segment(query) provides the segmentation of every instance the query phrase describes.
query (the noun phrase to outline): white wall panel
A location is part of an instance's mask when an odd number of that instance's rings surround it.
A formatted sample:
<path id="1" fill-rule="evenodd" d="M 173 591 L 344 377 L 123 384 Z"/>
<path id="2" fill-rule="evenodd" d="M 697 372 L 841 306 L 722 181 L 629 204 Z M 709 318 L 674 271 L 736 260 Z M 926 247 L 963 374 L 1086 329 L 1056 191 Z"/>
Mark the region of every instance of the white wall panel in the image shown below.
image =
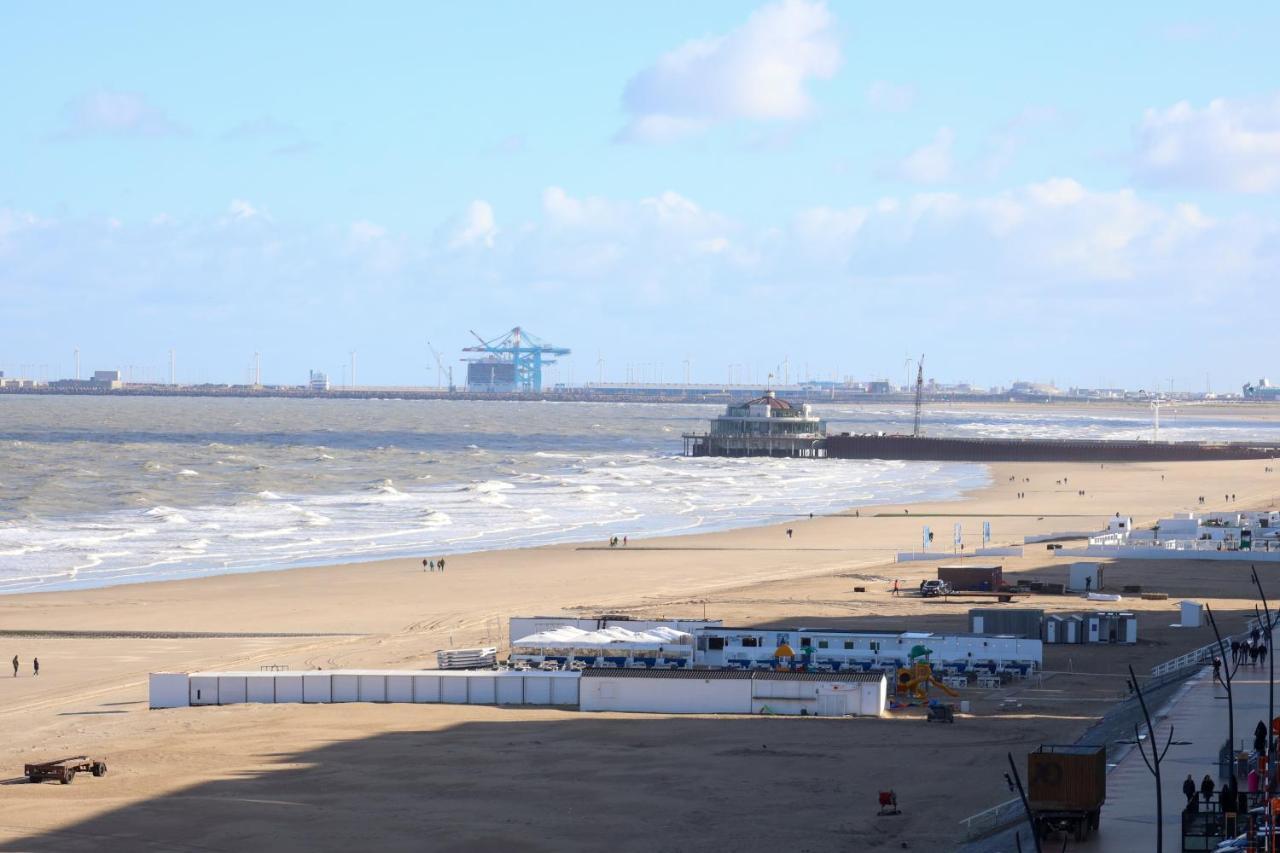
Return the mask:
<path id="1" fill-rule="evenodd" d="M 311 703 L 327 703 L 332 701 L 332 675 L 304 674 L 303 679 L 303 701 Z"/>
<path id="2" fill-rule="evenodd" d="M 436 703 L 441 701 L 441 692 L 440 683 L 442 679 L 437 675 L 414 675 L 414 685 L 415 701 L 419 703 Z"/>
<path id="3" fill-rule="evenodd" d="M 386 691 L 385 702 L 413 702 L 413 675 L 408 675 L 386 676 Z"/>
<path id="4" fill-rule="evenodd" d="M 355 675 L 340 675 L 336 674 L 331 677 L 332 681 L 332 692 L 331 701 L 336 703 L 341 702 L 354 702 L 359 700 L 359 677 Z"/>
<path id="5" fill-rule="evenodd" d="M 218 676 L 218 703 L 224 705 L 242 703 L 246 702 L 246 680 L 244 676 Z"/>
<path id="6" fill-rule="evenodd" d="M 441 701 L 446 703 L 465 704 L 468 700 L 468 677 L 441 676 Z"/>
<path id="7" fill-rule="evenodd" d="M 303 701 L 303 676 L 299 674 L 288 675 L 277 673 L 275 677 L 275 694 L 277 703 L 299 703 Z"/>
<path id="8" fill-rule="evenodd" d="M 358 688 L 359 692 L 359 700 L 363 702 L 386 702 L 386 675 L 360 675 Z"/>

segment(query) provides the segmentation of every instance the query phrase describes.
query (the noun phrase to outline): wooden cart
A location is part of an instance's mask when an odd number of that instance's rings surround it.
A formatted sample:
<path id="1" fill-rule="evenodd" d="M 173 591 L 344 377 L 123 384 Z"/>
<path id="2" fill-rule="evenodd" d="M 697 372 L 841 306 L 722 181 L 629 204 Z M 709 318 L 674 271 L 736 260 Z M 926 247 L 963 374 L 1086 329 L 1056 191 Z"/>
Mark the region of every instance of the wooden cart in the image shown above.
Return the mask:
<path id="1" fill-rule="evenodd" d="M 103 761 L 91 760 L 84 756 L 75 756 L 47 762 L 24 765 L 24 773 L 30 782 L 37 783 L 52 779 L 62 784 L 70 784 L 78 772 L 88 772 L 97 778 L 107 774 L 107 764 Z"/>

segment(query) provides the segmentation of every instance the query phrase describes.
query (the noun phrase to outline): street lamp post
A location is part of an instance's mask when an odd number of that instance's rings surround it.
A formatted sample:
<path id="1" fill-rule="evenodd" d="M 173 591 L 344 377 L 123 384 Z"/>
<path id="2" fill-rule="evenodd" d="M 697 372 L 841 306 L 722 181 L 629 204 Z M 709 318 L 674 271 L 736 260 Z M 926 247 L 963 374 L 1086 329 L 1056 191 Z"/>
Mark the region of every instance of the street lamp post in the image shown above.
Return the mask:
<path id="1" fill-rule="evenodd" d="M 1131 686 L 1138 699 L 1148 731 L 1147 743 L 1152 754 L 1149 758 L 1137 725 L 1134 726 L 1135 739 L 1131 743 L 1135 745 L 1148 769 L 1155 778 L 1156 796 L 1156 853 L 1163 853 L 1163 806 L 1161 768 L 1161 762 L 1172 745 L 1188 745 L 1187 741 L 1177 741 L 1173 739 L 1174 728 L 1171 724 L 1165 745 L 1161 748 L 1156 742 L 1154 725 L 1134 671 L 1130 664 L 1129 669 Z"/>
<path id="2" fill-rule="evenodd" d="M 1205 609 L 1216 638 L 1217 646 L 1222 661 L 1223 683 L 1227 694 L 1228 704 L 1228 729 L 1229 733 L 1228 748 L 1232 758 L 1232 773 L 1233 779 L 1235 774 L 1234 765 L 1235 744 L 1234 731 L 1234 714 L 1232 682 L 1237 662 L 1234 658 L 1229 664 L 1225 659 L 1225 648 L 1217 625 L 1210 606 L 1206 602 Z"/>

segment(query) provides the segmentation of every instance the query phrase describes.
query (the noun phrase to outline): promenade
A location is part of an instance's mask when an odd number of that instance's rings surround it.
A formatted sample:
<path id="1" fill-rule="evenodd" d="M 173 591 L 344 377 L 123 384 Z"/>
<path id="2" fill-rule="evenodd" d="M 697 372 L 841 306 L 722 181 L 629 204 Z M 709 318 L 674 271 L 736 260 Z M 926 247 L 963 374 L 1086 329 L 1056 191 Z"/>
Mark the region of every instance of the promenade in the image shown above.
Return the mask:
<path id="1" fill-rule="evenodd" d="M 1171 747 L 1162 764 L 1165 853 L 1180 851 L 1181 813 L 1185 800 L 1181 789 L 1188 772 L 1198 784 L 1207 772 L 1219 785 L 1218 752 L 1227 735 L 1227 692 L 1212 680 L 1211 670 L 1207 669 L 1190 680 L 1156 727 L 1156 741 L 1163 744 L 1172 725 L 1176 741 L 1189 741 L 1189 745 Z M 1155 850 L 1155 791 L 1152 777 L 1136 748 L 1131 750 L 1108 775 L 1108 795 L 1102 814 L 1100 831 L 1083 844 L 1072 844 L 1068 849 L 1115 852 Z M 1249 747 L 1256 724 L 1268 716 L 1268 683 L 1266 666 L 1241 666 L 1233 681 L 1236 747 Z"/>

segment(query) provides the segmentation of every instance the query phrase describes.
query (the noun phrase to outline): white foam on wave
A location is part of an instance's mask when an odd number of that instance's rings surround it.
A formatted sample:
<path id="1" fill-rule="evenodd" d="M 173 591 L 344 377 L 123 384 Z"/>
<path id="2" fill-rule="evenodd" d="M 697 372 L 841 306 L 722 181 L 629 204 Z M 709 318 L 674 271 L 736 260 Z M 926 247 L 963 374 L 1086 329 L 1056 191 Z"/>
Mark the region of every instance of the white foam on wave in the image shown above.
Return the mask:
<path id="1" fill-rule="evenodd" d="M 599 539 L 614 535 L 660 535 L 767 523 L 809 512 L 819 513 L 874 502 L 951 498 L 988 480 L 983 466 L 838 460 L 701 459 L 634 454 L 543 454 L 545 466 L 539 474 L 434 483 L 418 482 L 402 491 L 388 478 L 374 480 L 352 492 L 310 495 L 258 491 L 255 501 L 176 508 L 165 505 L 76 519 L 25 520 L 22 526 L 0 523 L 0 592 L 77 587 L 365 559 Z"/>

